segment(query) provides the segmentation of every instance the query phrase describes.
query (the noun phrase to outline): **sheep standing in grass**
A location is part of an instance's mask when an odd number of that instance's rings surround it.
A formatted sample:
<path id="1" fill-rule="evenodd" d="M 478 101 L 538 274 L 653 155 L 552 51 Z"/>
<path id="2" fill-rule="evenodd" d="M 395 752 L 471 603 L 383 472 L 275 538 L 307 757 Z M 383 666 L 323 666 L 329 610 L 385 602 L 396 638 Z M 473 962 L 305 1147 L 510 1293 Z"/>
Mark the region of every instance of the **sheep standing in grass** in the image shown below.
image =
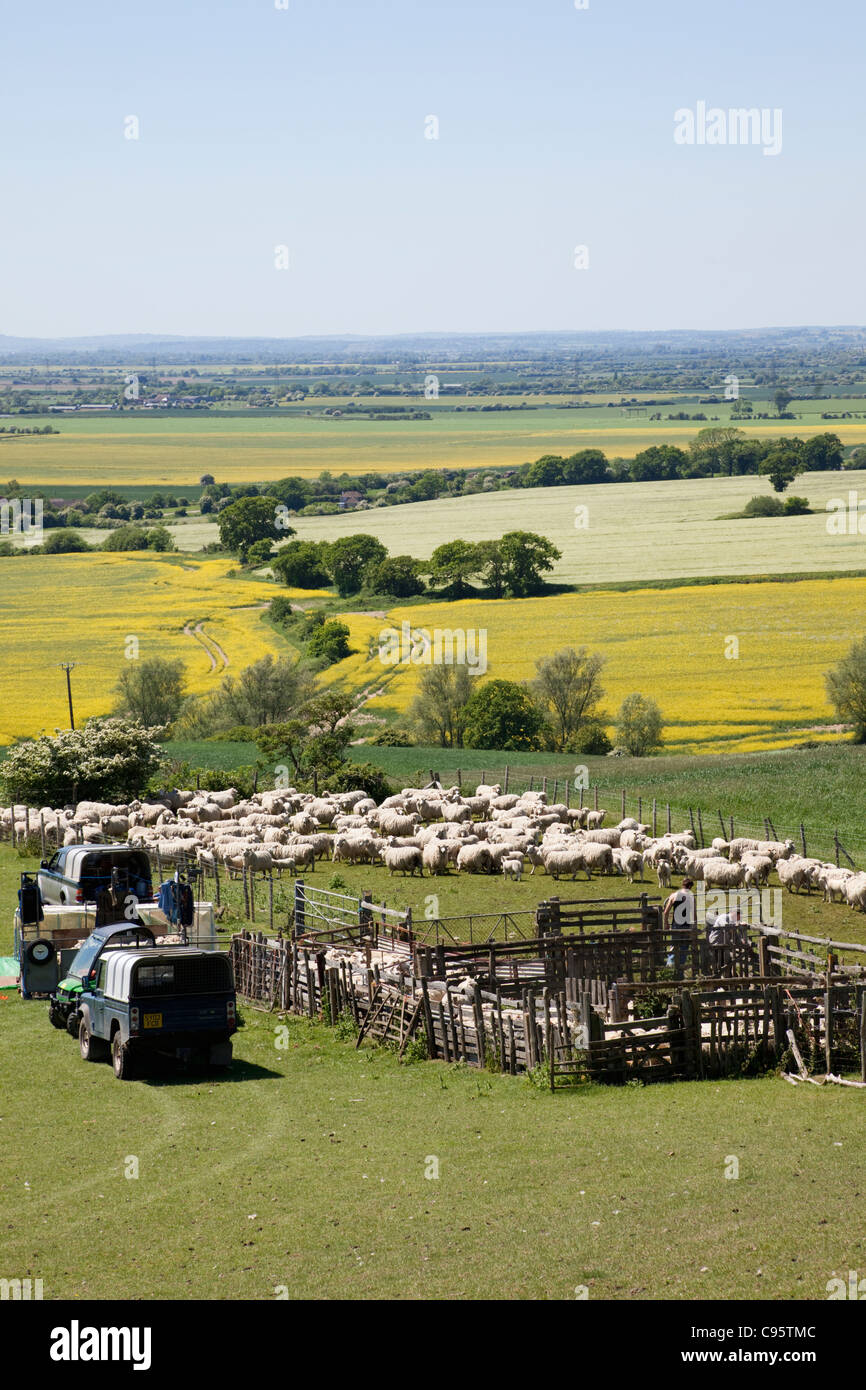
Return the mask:
<path id="1" fill-rule="evenodd" d="M 395 871 L 401 872 L 404 876 L 408 873 L 414 875 L 417 869 L 418 874 L 423 878 L 422 852 L 419 847 L 399 846 L 386 845 L 382 851 L 382 859 L 389 872 L 389 876 L 393 876 Z"/>

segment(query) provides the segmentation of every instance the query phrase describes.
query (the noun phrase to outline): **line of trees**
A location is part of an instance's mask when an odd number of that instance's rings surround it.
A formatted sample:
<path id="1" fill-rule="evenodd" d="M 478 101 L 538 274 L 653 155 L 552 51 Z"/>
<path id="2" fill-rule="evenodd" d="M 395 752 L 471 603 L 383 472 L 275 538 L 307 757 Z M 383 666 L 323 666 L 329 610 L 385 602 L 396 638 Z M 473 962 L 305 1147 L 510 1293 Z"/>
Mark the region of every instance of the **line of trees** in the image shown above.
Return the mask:
<path id="1" fill-rule="evenodd" d="M 604 693 L 601 678 L 605 657 L 582 648 L 566 648 L 536 661 L 534 678 L 525 684 L 494 678 L 482 682 L 472 677 L 467 665 L 433 665 L 420 675 L 418 691 L 409 712 L 409 720 L 420 741 L 445 747 L 519 751 L 543 750 L 587 755 L 611 753 L 613 747 L 604 727 L 612 721 L 602 708 Z M 618 749 L 634 756 L 645 756 L 662 746 L 663 717 L 656 702 L 636 692 L 625 698 L 614 721 Z"/>

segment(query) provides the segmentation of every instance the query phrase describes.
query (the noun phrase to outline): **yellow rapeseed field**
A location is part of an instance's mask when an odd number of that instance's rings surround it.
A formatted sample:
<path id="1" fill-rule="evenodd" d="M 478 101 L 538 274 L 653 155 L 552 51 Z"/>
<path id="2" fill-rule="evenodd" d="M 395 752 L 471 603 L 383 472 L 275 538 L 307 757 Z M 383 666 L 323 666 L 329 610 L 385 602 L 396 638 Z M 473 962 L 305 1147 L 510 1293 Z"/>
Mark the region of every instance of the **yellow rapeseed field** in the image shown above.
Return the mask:
<path id="1" fill-rule="evenodd" d="M 232 564 L 227 558 L 201 559 L 107 553 L 0 559 L 3 601 L 0 617 L 0 745 L 15 737 L 68 727 L 65 675 L 57 663 L 75 661 L 72 679 L 76 722 L 111 709 L 114 686 L 131 650 L 130 638 L 137 638 L 139 656 L 183 657 L 191 692 L 212 690 L 227 669 L 235 672 L 271 651 L 283 653 L 291 650 L 261 617 L 262 606 L 273 594 L 273 587 L 254 580 L 226 576 Z M 203 624 L 200 639 L 193 635 L 197 624 Z"/>
<path id="2" fill-rule="evenodd" d="M 772 582 L 576 594 L 514 601 L 471 600 L 393 610 L 385 621 L 345 614 L 358 653 L 330 671 L 350 689 L 374 692 L 365 706 L 370 714 L 407 710 L 422 667 L 404 662 L 385 666 L 378 656 L 378 632 L 407 620 L 413 628 L 461 630 L 486 633 L 487 676 L 520 681 L 533 677 L 535 659 L 565 646 L 585 647 L 606 657 L 603 679 L 606 709 L 613 715 L 626 695 L 636 690 L 657 700 L 666 720 L 665 741 L 669 748 L 687 752 L 755 751 L 785 746 L 807 739 L 831 739 L 839 736 L 826 727 L 834 717 L 825 697 L 824 674 L 866 628 L 866 579 L 842 579 L 830 581 Z"/>

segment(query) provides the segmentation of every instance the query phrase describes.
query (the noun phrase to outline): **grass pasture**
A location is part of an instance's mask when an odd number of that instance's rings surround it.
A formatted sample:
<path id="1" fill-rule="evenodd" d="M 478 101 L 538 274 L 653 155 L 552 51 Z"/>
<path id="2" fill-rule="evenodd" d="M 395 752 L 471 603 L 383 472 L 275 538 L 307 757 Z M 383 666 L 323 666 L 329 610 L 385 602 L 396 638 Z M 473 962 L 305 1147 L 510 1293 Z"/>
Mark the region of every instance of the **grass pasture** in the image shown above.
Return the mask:
<path id="1" fill-rule="evenodd" d="M 552 1096 L 528 1081 L 436 1063 L 399 1064 L 391 1052 L 356 1047 L 320 1024 L 289 1017 L 286 1047 L 276 1047 L 278 1018 L 247 1008 L 230 1079 L 163 1073 L 126 1084 L 115 1081 L 108 1066 L 82 1063 L 74 1040 L 48 1026 L 45 1003 L 20 1001 L 8 990 L 0 1003 L 5 1070 L 15 1079 L 3 1099 L 0 1199 L 5 1269 L 44 1281 L 44 1299 L 271 1299 L 283 1285 L 291 1298 L 573 1299 L 581 1284 L 595 1300 L 824 1300 L 830 1278 L 864 1266 L 866 1243 L 850 1207 L 861 1180 L 861 1104 L 858 1092 L 787 1086 L 778 1078 L 618 1089 L 595 1087 Z M 81 1240 L 81 1211 L 92 1213 L 94 1239 Z M 739 1159 L 739 1179 L 725 1181 L 730 1154 Z M 131 1156 L 138 1160 L 138 1177 L 127 1179 Z"/>

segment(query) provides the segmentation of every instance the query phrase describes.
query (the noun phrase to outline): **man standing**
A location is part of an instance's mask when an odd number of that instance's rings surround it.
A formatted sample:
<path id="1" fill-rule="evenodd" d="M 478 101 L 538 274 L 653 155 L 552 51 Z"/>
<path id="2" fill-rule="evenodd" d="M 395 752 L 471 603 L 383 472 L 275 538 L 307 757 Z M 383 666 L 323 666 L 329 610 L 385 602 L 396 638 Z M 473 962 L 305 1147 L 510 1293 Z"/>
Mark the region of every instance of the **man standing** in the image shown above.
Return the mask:
<path id="1" fill-rule="evenodd" d="M 683 972 L 687 963 L 696 920 L 695 898 L 692 890 L 693 880 L 685 877 L 680 888 L 670 894 L 663 907 L 663 925 L 665 930 L 674 930 L 674 962 L 679 973 Z"/>

